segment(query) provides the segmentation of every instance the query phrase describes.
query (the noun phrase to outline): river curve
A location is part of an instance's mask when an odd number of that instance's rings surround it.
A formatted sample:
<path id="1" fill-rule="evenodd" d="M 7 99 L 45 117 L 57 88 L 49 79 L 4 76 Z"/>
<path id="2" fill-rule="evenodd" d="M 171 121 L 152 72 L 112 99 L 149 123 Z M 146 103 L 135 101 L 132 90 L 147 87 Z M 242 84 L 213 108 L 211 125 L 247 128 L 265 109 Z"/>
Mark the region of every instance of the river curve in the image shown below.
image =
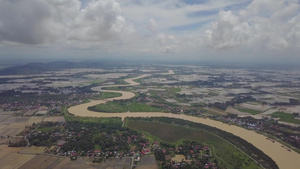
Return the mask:
<path id="1" fill-rule="evenodd" d="M 121 93 L 123 96 L 118 97 L 100 100 L 93 100 L 90 102 L 78 105 L 73 106 L 68 109 L 69 113 L 70 113 L 76 116 L 95 117 L 121 117 L 123 121 L 125 117 L 166 117 L 177 118 L 193 122 L 200 123 L 210 126 L 215 127 L 224 131 L 229 132 L 237 136 L 238 136 L 252 144 L 256 147 L 262 151 L 274 160 L 280 169 L 294 169 L 300 166 L 300 154 L 292 150 L 288 152 L 286 148 L 282 147 L 283 145 L 277 142 L 272 142 L 264 136 L 253 131 L 242 128 L 237 126 L 231 125 L 226 124 L 218 121 L 206 118 L 207 119 L 187 115 L 183 114 L 177 114 L 158 112 L 143 112 L 111 113 L 104 113 L 91 111 L 86 108 L 99 104 L 103 104 L 109 101 L 129 99 L 136 95 L 132 92 L 124 91 L 106 90 L 102 90 L 101 87 L 96 87 L 92 89 L 103 92 L 110 92 Z M 134 78 L 125 79 L 125 82 L 130 83 L 126 85 L 116 85 L 106 86 L 104 87 L 123 86 L 135 86 L 140 84 L 133 80 L 149 76 L 149 74 L 145 74 Z"/>

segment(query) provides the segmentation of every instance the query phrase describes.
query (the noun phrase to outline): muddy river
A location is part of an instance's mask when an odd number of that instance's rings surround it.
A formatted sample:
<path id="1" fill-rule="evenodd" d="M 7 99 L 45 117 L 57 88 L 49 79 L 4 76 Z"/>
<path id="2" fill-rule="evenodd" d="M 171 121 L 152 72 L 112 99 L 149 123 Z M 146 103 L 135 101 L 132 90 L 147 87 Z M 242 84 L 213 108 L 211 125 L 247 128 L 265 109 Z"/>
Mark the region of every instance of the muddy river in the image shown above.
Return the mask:
<path id="1" fill-rule="evenodd" d="M 101 90 L 101 88 L 95 88 L 92 90 L 98 90 L 104 92 L 112 92 L 121 93 L 123 96 L 108 99 L 100 100 L 96 100 L 86 103 L 70 107 L 68 110 L 70 113 L 76 116 L 102 117 L 120 117 L 123 119 L 127 117 L 166 117 L 177 118 L 194 122 L 200 123 L 218 128 L 231 133 L 242 138 L 255 146 L 269 156 L 276 162 L 280 169 L 293 169 L 300 168 L 300 154 L 294 151 L 293 150 L 289 151 L 285 148 L 280 143 L 271 141 L 264 136 L 253 131 L 248 130 L 243 128 L 231 125 L 226 124 L 218 121 L 180 114 L 180 115 L 176 114 L 159 112 L 142 112 L 110 113 L 105 113 L 95 112 L 87 110 L 88 106 L 93 106 L 99 104 L 103 104 L 108 101 L 125 99 L 129 99 L 135 96 L 134 92 L 121 91 L 105 90 Z M 130 84 L 126 85 L 122 86 L 140 85 L 133 80 L 145 77 L 150 75 L 143 75 L 141 76 L 129 79 L 125 79 L 126 82 Z"/>

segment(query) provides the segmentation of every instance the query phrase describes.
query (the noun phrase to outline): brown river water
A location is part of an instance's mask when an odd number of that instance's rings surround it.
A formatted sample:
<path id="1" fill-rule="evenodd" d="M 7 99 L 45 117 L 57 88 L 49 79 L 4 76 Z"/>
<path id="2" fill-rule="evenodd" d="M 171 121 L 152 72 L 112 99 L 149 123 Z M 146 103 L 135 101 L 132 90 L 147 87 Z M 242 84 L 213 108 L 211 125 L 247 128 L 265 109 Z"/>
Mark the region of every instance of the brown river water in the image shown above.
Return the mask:
<path id="1" fill-rule="evenodd" d="M 89 111 L 87 108 L 98 104 L 103 104 L 109 101 L 126 99 L 130 99 L 136 95 L 132 92 L 124 91 L 102 90 L 96 87 L 92 90 L 98 90 L 102 92 L 110 92 L 121 93 L 123 96 L 101 100 L 94 100 L 90 102 L 70 107 L 68 110 L 70 113 L 76 116 L 101 117 L 121 117 L 123 121 L 125 117 L 166 117 L 177 118 L 193 122 L 200 123 L 220 129 L 231 133 L 242 138 L 255 146 L 273 159 L 279 167 L 281 169 L 300 169 L 300 154 L 294 151 L 293 150 L 289 151 L 285 148 L 281 144 L 277 142 L 273 142 L 266 138 L 266 136 L 259 134 L 254 131 L 249 130 L 239 127 L 233 125 L 229 125 L 218 121 L 180 114 L 176 114 L 159 112 L 137 112 L 115 113 L 105 113 Z M 133 80 L 145 77 L 150 75 L 144 75 L 137 77 L 124 80 L 130 84 L 126 85 L 111 85 L 114 86 L 125 86 L 140 85 Z"/>

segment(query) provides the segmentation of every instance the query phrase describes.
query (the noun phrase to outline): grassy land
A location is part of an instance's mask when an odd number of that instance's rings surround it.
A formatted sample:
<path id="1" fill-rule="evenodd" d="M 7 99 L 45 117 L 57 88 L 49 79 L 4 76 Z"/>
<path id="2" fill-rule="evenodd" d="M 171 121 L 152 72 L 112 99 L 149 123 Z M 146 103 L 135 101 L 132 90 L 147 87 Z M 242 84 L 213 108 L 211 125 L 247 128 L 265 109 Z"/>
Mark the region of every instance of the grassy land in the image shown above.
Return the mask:
<path id="1" fill-rule="evenodd" d="M 207 95 L 210 97 L 215 96 L 219 96 L 219 93 L 215 91 L 209 91 Z"/>
<path id="2" fill-rule="evenodd" d="M 64 128 L 62 127 L 57 128 L 59 127 L 40 127 L 36 130 L 38 131 L 47 132 L 51 132 L 57 129 L 61 129 L 60 130 Z"/>
<path id="3" fill-rule="evenodd" d="M 83 103 L 87 103 L 92 102 L 88 99 L 86 99 L 83 101 Z"/>
<path id="4" fill-rule="evenodd" d="M 121 87 L 117 87 L 116 86 L 112 87 L 104 87 L 101 89 L 106 90 L 122 90 L 122 91 L 124 90 L 119 88 Z"/>
<path id="5" fill-rule="evenodd" d="M 145 78 L 141 78 L 133 80 L 134 81 L 141 84 L 143 83 L 143 80 L 147 79 Z"/>
<path id="6" fill-rule="evenodd" d="M 90 107 L 88 109 L 93 111 L 102 112 L 111 112 L 115 113 L 120 112 L 128 112 L 126 111 L 135 112 L 161 112 L 162 110 L 163 109 L 159 108 L 144 104 L 133 101 L 133 102 L 122 103 L 120 102 L 107 102 L 106 104 L 102 104 Z"/>
<path id="7" fill-rule="evenodd" d="M 181 97 L 177 97 L 177 95 L 180 91 L 181 93 L 181 88 L 173 87 L 168 87 L 163 89 L 165 89 L 165 92 L 162 92 L 158 94 L 158 97 L 165 99 L 173 99 L 177 101 L 178 102 L 183 103 L 187 103 L 187 99 L 186 101 L 185 99 Z"/>
<path id="8" fill-rule="evenodd" d="M 168 88 L 165 88 L 165 92 L 166 91 L 168 96 L 172 96 L 175 97 L 177 93 L 181 92 L 181 88 L 170 87 L 166 87 Z"/>
<path id="9" fill-rule="evenodd" d="M 181 88 L 169 87 L 171 88 L 166 88 L 166 91 L 173 93 L 171 94 L 177 94 L 175 93 L 181 92 Z"/>
<path id="10" fill-rule="evenodd" d="M 127 124 L 128 127 L 136 130 L 145 132 L 153 136 L 171 144 L 180 144 L 183 139 L 197 141 L 208 145 L 214 148 L 213 149 L 212 153 L 221 161 L 225 164 L 227 168 L 235 168 L 235 167 L 248 169 L 261 168 L 246 155 L 235 147 L 226 141 L 219 137 L 213 134 L 207 132 L 194 129 L 190 128 L 182 127 L 155 122 L 139 121 L 128 121 Z"/>
<path id="11" fill-rule="evenodd" d="M 245 102 L 248 104 L 255 105 L 259 105 L 263 104 L 257 101 L 252 101 L 250 102 Z"/>
<path id="12" fill-rule="evenodd" d="M 122 79 L 117 79 L 115 83 L 117 85 L 125 85 L 130 84 L 124 81 L 125 78 L 120 78 Z"/>
<path id="13" fill-rule="evenodd" d="M 300 124 L 300 120 L 294 119 L 294 115 L 292 114 L 290 114 L 282 112 L 276 112 L 272 114 L 272 117 L 279 118 L 280 118 L 279 121 L 287 122 L 291 123 Z"/>
<path id="14" fill-rule="evenodd" d="M 96 96 L 91 99 L 98 100 L 100 100 L 110 98 L 119 97 L 123 95 L 121 93 L 107 92 L 103 92 L 99 95 L 101 96 Z"/>
<path id="15" fill-rule="evenodd" d="M 250 114 L 254 115 L 262 113 L 261 111 L 251 109 L 245 108 L 238 108 L 237 110 L 241 112 L 249 113 Z"/>
<path id="16" fill-rule="evenodd" d="M 85 117 L 75 116 L 71 114 L 70 115 L 67 109 L 67 107 L 64 107 L 63 110 L 65 121 L 68 122 L 76 121 L 84 123 L 111 123 L 109 124 L 117 123 L 121 124 L 123 123 L 121 119 L 122 118 L 105 118 L 89 117 Z"/>

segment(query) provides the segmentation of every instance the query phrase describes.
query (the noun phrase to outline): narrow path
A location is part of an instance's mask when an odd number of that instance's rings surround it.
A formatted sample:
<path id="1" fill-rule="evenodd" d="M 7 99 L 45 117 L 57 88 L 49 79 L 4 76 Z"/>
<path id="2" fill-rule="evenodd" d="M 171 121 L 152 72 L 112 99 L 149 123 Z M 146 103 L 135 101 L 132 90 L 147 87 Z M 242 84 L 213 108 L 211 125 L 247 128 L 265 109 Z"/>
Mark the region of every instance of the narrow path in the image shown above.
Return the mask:
<path id="1" fill-rule="evenodd" d="M 93 89 L 102 92 L 110 92 L 121 93 L 123 96 L 103 100 L 91 101 L 91 102 L 73 106 L 68 109 L 69 113 L 70 113 L 76 116 L 101 117 L 121 117 L 123 121 L 125 117 L 166 117 L 177 118 L 193 122 L 200 123 L 210 126 L 215 127 L 224 131 L 229 132 L 237 136 L 238 136 L 252 144 L 256 147 L 262 151 L 274 160 L 280 169 L 294 169 L 300 166 L 300 154 L 292 150 L 288 152 L 284 147 L 283 149 L 282 144 L 276 142 L 272 143 L 264 136 L 253 131 L 248 130 L 243 128 L 232 125 L 225 124 L 221 122 L 206 118 L 207 119 L 187 115 L 183 114 L 177 114 L 158 112 L 140 112 L 114 113 L 105 113 L 89 111 L 87 108 L 98 104 L 103 104 L 109 101 L 126 99 L 130 99 L 136 95 L 132 92 L 124 91 L 102 90 L 100 86 L 100 91 L 98 87 Z M 135 86 L 140 84 L 134 81 L 134 80 L 148 76 L 150 74 L 139 76 L 134 78 L 125 79 L 125 81 L 130 84 L 124 85 L 111 85 L 114 86 Z"/>
<path id="2" fill-rule="evenodd" d="M 30 145 L 30 143 L 27 137 L 29 135 L 30 135 L 39 128 L 39 127 L 44 120 L 46 116 L 47 115 L 43 116 L 43 117 L 41 121 L 36 128 L 26 135 L 25 135 L 24 139 L 25 139 L 27 143 L 26 147 L 22 148 L 23 149 L 17 152 L 21 154 L 27 154 L 25 153 L 21 153 L 22 150 L 29 147 Z"/>

